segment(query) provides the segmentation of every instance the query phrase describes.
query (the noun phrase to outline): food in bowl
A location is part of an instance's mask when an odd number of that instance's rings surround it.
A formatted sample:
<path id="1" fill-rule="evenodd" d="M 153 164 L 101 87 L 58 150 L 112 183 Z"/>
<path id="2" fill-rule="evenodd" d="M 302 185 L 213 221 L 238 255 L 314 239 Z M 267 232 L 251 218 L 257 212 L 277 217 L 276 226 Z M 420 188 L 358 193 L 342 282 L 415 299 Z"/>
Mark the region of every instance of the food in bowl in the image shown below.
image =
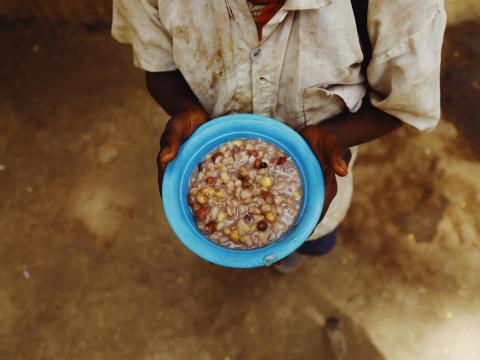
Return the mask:
<path id="1" fill-rule="evenodd" d="M 210 152 L 197 166 L 190 179 L 188 201 L 199 230 L 212 241 L 225 247 L 237 249 L 249 249 L 265 246 L 279 239 L 294 223 L 302 203 L 303 195 L 302 181 L 298 169 L 293 160 L 277 147 L 259 139 L 237 139 L 225 143 Z"/>

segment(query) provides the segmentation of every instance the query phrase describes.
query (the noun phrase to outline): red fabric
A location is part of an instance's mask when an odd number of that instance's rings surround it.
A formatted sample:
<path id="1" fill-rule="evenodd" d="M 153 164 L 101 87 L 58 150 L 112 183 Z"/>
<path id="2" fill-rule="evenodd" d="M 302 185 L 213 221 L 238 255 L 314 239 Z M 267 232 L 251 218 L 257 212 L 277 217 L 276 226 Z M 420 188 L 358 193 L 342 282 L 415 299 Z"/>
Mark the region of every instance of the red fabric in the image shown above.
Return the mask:
<path id="1" fill-rule="evenodd" d="M 253 17 L 255 21 L 259 38 L 260 40 L 263 26 L 269 22 L 270 20 L 284 4 L 286 0 L 247 0 Z"/>

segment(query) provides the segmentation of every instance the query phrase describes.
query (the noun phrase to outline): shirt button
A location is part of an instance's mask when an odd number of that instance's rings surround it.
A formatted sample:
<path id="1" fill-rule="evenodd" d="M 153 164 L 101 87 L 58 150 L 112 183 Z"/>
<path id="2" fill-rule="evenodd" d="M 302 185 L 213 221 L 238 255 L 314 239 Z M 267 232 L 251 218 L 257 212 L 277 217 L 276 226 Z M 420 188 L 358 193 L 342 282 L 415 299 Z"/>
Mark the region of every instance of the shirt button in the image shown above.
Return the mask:
<path id="1" fill-rule="evenodd" d="M 250 55 L 250 59 L 253 64 L 260 54 L 260 48 L 256 48 L 252 50 L 251 49 Z"/>

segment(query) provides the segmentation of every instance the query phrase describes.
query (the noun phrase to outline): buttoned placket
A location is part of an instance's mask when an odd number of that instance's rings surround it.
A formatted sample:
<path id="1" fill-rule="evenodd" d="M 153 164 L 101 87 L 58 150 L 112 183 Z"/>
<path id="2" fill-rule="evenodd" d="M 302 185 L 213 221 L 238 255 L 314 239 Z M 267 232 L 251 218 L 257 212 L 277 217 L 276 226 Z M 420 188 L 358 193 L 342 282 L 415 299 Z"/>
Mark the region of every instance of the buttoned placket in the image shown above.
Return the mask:
<path id="1" fill-rule="evenodd" d="M 284 21 L 289 12 L 286 10 L 279 10 L 269 22 L 264 27 L 262 31 L 262 39 L 258 42 L 258 36 L 255 30 L 255 36 L 256 42 L 253 41 L 253 33 L 256 27 L 249 9 L 246 2 L 237 2 L 231 7 L 234 15 L 237 13 L 239 18 L 243 17 L 243 24 L 251 24 L 251 28 L 247 29 L 241 28 L 240 30 L 247 44 L 257 43 L 251 48 L 248 61 L 251 65 L 252 103 L 252 109 L 253 113 L 260 114 L 272 117 L 275 115 L 277 97 L 277 93 L 284 56 L 292 21 L 286 24 L 287 28 L 283 29 L 282 34 L 278 34 L 273 31 Z"/>

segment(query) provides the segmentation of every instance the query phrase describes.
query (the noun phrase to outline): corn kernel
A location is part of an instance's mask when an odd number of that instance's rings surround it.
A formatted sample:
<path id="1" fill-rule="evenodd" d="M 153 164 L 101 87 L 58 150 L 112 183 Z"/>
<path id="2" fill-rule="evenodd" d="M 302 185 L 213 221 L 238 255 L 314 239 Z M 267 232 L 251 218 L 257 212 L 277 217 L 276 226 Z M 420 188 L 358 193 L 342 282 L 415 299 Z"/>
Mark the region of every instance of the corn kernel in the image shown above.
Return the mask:
<path id="1" fill-rule="evenodd" d="M 239 241 L 240 238 L 238 228 L 237 230 L 236 228 L 232 230 L 230 236 L 231 240 L 237 242 L 235 241 Z"/>
<path id="2" fill-rule="evenodd" d="M 272 187 L 273 183 L 273 182 L 272 178 L 268 177 L 262 177 L 259 182 L 261 186 L 265 188 L 269 188 Z"/>
<path id="3" fill-rule="evenodd" d="M 221 199 L 226 197 L 226 194 L 224 190 L 220 190 L 215 193 L 217 194 L 215 194 L 217 198 Z"/>
<path id="4" fill-rule="evenodd" d="M 216 218 L 218 222 L 221 222 L 225 220 L 227 214 L 223 211 L 219 211 L 217 214 Z"/>
<path id="5" fill-rule="evenodd" d="M 269 211 L 270 212 L 265 213 L 265 215 L 264 215 L 266 220 L 272 223 L 273 222 L 276 220 L 276 217 L 273 212 Z"/>
<path id="6" fill-rule="evenodd" d="M 202 190 L 202 194 L 205 196 L 210 196 L 214 194 L 215 193 L 215 189 L 212 187 L 206 187 Z"/>
<path id="7" fill-rule="evenodd" d="M 196 198 L 196 200 L 199 204 L 203 205 L 207 203 L 207 199 L 203 196 L 204 195 L 198 194 Z"/>

